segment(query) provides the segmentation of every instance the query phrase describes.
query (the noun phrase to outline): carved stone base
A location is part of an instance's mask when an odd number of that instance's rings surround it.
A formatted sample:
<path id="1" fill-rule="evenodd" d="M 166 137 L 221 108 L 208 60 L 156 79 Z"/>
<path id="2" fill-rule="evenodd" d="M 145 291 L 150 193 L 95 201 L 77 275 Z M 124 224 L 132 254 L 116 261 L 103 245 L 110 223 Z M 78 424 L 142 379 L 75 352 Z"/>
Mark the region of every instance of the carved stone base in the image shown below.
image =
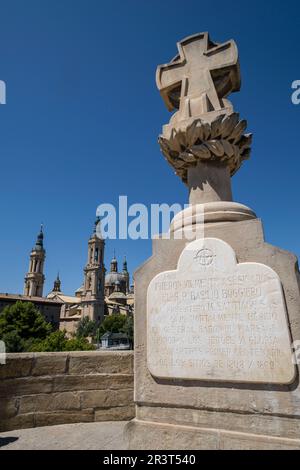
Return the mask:
<path id="1" fill-rule="evenodd" d="M 264 434 L 260 434 L 230 431 L 230 430 L 191 426 L 170 424 L 158 422 L 139 421 L 138 419 L 134 419 L 126 425 L 125 432 L 125 438 L 127 442 L 127 448 L 137 450 L 141 449 L 146 450 L 215 450 L 277 450 L 300 449 L 300 439 L 295 439 L 270 436 Z"/>
<path id="2" fill-rule="evenodd" d="M 236 222 L 248 220 L 257 218 L 256 217 L 255 213 L 248 207 L 242 204 L 230 201 L 217 201 L 201 204 L 191 205 L 191 206 L 177 214 L 173 219 L 170 226 L 170 233 L 176 238 L 181 238 L 183 235 L 190 240 L 197 238 L 203 228 L 203 224 L 212 224 L 228 222 Z"/>
<path id="3" fill-rule="evenodd" d="M 281 384 L 235 383 L 228 381 L 187 380 L 176 378 L 159 378 L 152 375 L 148 367 L 147 342 L 148 327 L 147 316 L 147 298 L 148 288 L 154 277 L 163 272 L 177 269 L 178 260 L 187 243 L 185 239 L 180 240 L 172 239 L 153 239 L 153 254 L 135 273 L 135 389 L 136 419 L 128 424 L 125 435 L 131 449 L 262 449 L 300 448 L 300 398 L 299 365 L 296 365 L 297 375 L 292 384 Z M 239 263 L 261 263 L 273 269 L 280 276 L 287 310 L 287 316 L 292 342 L 300 338 L 299 306 L 300 302 L 300 280 L 297 259 L 293 254 L 264 242 L 263 229 L 261 221 L 252 217 L 251 210 L 245 207 L 244 214 L 250 219 L 237 222 L 211 223 L 204 223 L 205 237 L 218 238 L 229 244 L 235 252 Z"/>

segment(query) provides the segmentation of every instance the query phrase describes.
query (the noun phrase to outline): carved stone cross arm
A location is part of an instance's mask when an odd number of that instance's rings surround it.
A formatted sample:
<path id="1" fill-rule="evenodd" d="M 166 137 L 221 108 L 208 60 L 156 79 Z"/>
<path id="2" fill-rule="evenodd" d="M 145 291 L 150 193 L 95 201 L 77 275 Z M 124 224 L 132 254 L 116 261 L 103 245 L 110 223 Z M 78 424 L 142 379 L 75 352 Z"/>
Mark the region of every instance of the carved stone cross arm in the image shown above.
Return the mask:
<path id="1" fill-rule="evenodd" d="M 224 105 L 222 99 L 231 92 L 239 90 L 240 86 L 240 76 L 238 58 L 238 51 L 235 42 L 231 40 L 223 44 L 215 44 L 209 38 L 208 33 L 198 33 L 179 42 L 177 45 L 179 53 L 170 63 L 158 66 L 156 77 L 157 85 L 167 107 L 170 111 L 174 109 L 180 109 L 184 114 L 185 101 L 187 98 L 190 102 L 190 112 L 189 117 L 199 115 L 210 111 L 223 109 Z"/>
<path id="2" fill-rule="evenodd" d="M 199 161 L 207 162 L 214 161 L 227 167 L 231 176 L 238 170 L 243 160 L 247 159 L 250 153 L 251 135 L 244 133 L 247 124 L 245 120 L 240 120 L 238 114 L 234 112 L 233 107 L 226 97 L 232 92 L 239 91 L 241 82 L 237 44 L 232 39 L 220 45 L 211 41 L 208 32 L 203 32 L 190 36 L 177 43 L 178 55 L 168 63 L 157 67 L 156 80 L 158 88 L 169 111 L 179 110 L 172 115 L 169 123 L 163 127 L 163 131 L 159 141 L 164 156 L 184 182 L 188 182 L 188 169 L 197 165 Z"/>

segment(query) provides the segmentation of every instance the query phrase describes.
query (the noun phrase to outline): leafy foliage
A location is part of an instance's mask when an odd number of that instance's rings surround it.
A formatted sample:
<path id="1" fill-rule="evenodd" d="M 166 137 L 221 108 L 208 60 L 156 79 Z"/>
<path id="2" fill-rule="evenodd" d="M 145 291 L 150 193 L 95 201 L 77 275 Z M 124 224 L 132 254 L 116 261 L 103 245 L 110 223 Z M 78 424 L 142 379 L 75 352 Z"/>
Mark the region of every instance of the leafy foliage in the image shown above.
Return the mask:
<path id="1" fill-rule="evenodd" d="M 67 341 L 66 345 L 65 346 L 65 351 L 80 351 L 95 350 L 95 346 L 87 341 L 86 339 L 81 337 L 82 338 L 73 338 Z"/>
<path id="2" fill-rule="evenodd" d="M 134 339 L 134 323 L 133 316 L 131 315 L 126 317 L 126 320 L 123 326 L 121 331 L 125 333 L 127 335 L 130 345 L 131 349 L 133 349 Z"/>
<path id="3" fill-rule="evenodd" d="M 15 304 L 5 307 L 0 314 L 0 337 L 5 343 L 7 352 L 19 352 L 25 350 L 27 340 L 44 339 L 52 332 L 52 327 L 50 323 L 46 322 L 43 316 L 31 302 L 25 302 L 17 301 Z"/>
<path id="4" fill-rule="evenodd" d="M 49 352 L 62 351 L 91 350 L 96 349 L 82 336 L 70 339 L 66 338 L 66 332 L 58 330 L 53 332 L 51 324 L 46 322 L 43 316 L 32 303 L 19 301 L 12 305 L 5 307 L 0 314 L 0 338 L 5 342 L 6 352 L 20 352 L 24 351 L 31 352 Z M 83 333 L 92 331 L 92 324 L 95 322 L 83 322 Z"/>
<path id="5" fill-rule="evenodd" d="M 125 333 L 129 339 L 130 347 L 133 348 L 134 329 L 133 316 L 127 316 L 120 314 L 114 314 L 105 318 L 101 324 L 97 332 L 97 342 L 100 342 L 102 335 L 107 332 L 116 333 Z"/>
<path id="6" fill-rule="evenodd" d="M 95 349 L 93 345 L 88 342 L 85 338 L 77 338 L 67 339 L 65 331 L 58 330 L 52 333 L 46 338 L 40 341 L 35 341 L 28 345 L 27 351 L 34 352 L 45 352 L 68 351 L 76 351 L 83 350 L 81 351 L 91 350 Z"/>
<path id="7" fill-rule="evenodd" d="M 79 321 L 76 332 L 76 337 L 79 338 L 85 338 L 89 336 L 92 337 L 96 334 L 97 325 L 95 321 L 90 320 L 89 316 L 85 316 Z"/>
<path id="8" fill-rule="evenodd" d="M 99 337 L 101 338 L 102 335 L 107 332 L 116 333 L 123 332 L 122 328 L 124 327 L 126 320 L 126 316 L 121 314 L 114 314 L 109 316 L 108 316 L 104 319 L 99 328 Z"/>
<path id="9" fill-rule="evenodd" d="M 24 351 L 25 342 L 20 336 L 16 330 L 12 330 L 4 334 L 1 338 L 1 339 L 5 344 L 6 352 L 20 352 Z"/>
<path id="10" fill-rule="evenodd" d="M 15 304 L 5 307 L 0 314 L 0 335 L 2 336 L 7 333 L 15 330 L 22 339 L 33 338 L 45 338 L 52 331 L 52 327 L 50 323 L 46 322 L 43 316 L 34 305 L 34 303 L 17 301 Z"/>

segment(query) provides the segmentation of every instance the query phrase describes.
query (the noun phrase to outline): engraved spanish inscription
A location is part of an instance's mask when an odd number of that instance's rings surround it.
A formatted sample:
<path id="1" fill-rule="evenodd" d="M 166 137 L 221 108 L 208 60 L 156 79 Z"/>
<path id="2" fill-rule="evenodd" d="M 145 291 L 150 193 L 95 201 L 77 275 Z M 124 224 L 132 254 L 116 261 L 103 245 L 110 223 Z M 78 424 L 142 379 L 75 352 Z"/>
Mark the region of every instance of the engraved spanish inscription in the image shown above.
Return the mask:
<path id="1" fill-rule="evenodd" d="M 234 251 L 228 244 L 221 240 L 213 238 L 197 239 L 185 247 L 179 259 L 177 270 L 159 273 L 149 284 L 147 295 L 147 357 L 148 367 L 152 375 L 163 378 L 171 378 L 260 383 L 290 383 L 294 380 L 295 369 L 293 364 L 290 338 L 285 305 L 281 283 L 277 274 L 268 266 L 258 263 L 237 263 Z"/>

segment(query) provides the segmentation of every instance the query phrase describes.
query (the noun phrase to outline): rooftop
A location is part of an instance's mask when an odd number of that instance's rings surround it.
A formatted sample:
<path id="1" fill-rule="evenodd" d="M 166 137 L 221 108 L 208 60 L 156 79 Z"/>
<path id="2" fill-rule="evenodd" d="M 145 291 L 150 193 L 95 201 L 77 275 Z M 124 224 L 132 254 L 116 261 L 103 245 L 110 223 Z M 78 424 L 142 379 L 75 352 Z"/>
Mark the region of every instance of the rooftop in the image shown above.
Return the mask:
<path id="1" fill-rule="evenodd" d="M 28 301 L 49 304 L 60 304 L 63 302 L 59 300 L 48 299 L 44 297 L 30 296 L 23 295 L 19 294 L 1 293 L 0 294 L 0 302 L 1 300 L 24 301 Z"/>
<path id="2" fill-rule="evenodd" d="M 124 333 L 115 333 L 107 332 L 100 338 L 103 339 L 107 339 L 105 338 L 114 339 L 128 339 L 128 336 Z"/>

